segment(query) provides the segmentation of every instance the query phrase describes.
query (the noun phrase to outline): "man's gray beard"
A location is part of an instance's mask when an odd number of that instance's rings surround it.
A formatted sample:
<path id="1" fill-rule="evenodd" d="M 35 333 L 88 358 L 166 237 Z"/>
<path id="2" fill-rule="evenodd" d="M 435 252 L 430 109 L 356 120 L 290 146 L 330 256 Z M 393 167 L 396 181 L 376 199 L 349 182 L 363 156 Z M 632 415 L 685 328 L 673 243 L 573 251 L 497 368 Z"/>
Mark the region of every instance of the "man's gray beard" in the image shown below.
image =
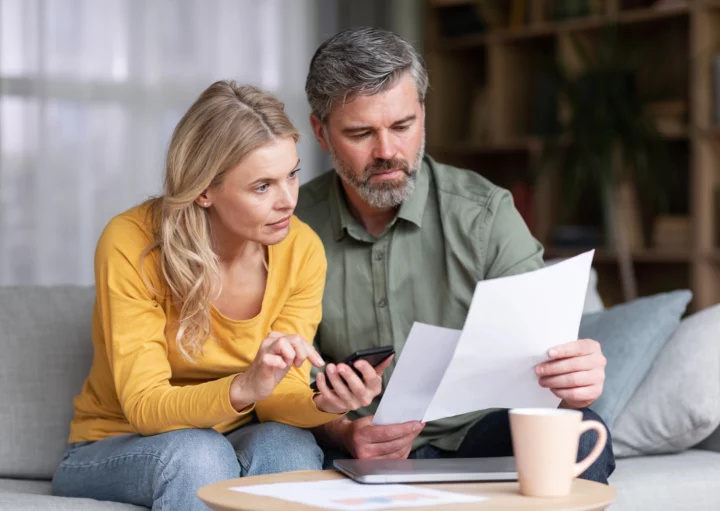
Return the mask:
<path id="1" fill-rule="evenodd" d="M 390 181 L 374 184 L 370 183 L 369 176 L 357 176 L 350 167 L 338 157 L 331 145 L 330 157 L 336 171 L 343 181 L 354 189 L 364 201 L 373 208 L 382 209 L 398 207 L 411 196 L 415 189 L 417 174 L 421 164 L 425 149 L 425 135 L 423 134 L 422 143 L 415 160 L 409 169 L 402 183 L 397 183 Z"/>

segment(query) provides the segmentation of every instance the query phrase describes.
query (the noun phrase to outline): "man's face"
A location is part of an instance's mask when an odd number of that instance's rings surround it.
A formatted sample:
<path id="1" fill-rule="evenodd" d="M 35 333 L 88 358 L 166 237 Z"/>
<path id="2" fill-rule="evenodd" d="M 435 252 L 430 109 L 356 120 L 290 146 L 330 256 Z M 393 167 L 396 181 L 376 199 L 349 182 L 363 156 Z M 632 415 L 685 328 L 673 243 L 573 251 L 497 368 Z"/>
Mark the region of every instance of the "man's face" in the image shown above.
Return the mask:
<path id="1" fill-rule="evenodd" d="M 359 95 L 345 104 L 334 104 L 324 125 L 314 115 L 311 120 L 316 137 L 324 150 L 329 152 L 335 168 L 345 184 L 346 188 L 350 187 L 366 204 L 376 208 L 396 207 L 410 196 L 414 188 L 416 175 L 424 153 L 425 143 L 424 120 L 424 107 L 419 101 L 416 87 L 410 75 L 406 73 L 391 89 L 371 96 Z"/>

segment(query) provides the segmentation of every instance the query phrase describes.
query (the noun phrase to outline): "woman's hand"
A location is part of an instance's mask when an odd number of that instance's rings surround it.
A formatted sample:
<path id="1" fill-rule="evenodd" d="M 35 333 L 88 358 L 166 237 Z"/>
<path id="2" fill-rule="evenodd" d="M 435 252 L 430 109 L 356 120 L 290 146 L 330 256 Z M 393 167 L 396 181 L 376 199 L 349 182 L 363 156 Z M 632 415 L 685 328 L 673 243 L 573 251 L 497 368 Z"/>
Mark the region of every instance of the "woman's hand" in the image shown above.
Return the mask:
<path id="1" fill-rule="evenodd" d="M 324 373 L 318 373 L 316 380 L 317 386 L 320 393 L 314 397 L 315 404 L 319 410 L 329 413 L 344 413 L 369 405 L 372 401 L 382 391 L 382 374 L 391 362 L 393 355 L 374 369 L 366 360 L 360 360 L 354 363 L 355 368 L 361 372 L 362 380 L 347 364 L 328 364 Z M 333 390 L 329 389 L 325 378 L 330 380 Z"/>
<path id="2" fill-rule="evenodd" d="M 248 370 L 233 379 L 230 390 L 230 400 L 233 407 L 238 411 L 257 401 L 266 399 L 285 376 L 293 365 L 300 367 L 307 359 L 316 367 L 324 366 L 324 361 L 310 343 L 298 335 L 287 335 L 272 331 L 261 343 L 254 360 Z"/>

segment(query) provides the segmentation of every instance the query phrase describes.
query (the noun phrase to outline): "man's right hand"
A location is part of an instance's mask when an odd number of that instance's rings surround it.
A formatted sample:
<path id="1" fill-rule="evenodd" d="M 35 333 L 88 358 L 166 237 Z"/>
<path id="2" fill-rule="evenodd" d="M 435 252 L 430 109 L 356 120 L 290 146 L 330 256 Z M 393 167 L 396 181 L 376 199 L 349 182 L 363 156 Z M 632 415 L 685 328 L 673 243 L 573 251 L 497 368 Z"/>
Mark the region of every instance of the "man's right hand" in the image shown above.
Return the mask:
<path id="1" fill-rule="evenodd" d="M 406 459 L 411 451 L 413 441 L 420 433 L 424 427 L 424 423 L 417 421 L 391 425 L 377 426 L 372 425 L 373 416 L 368 416 L 353 421 L 347 424 L 343 442 L 346 448 L 355 459 Z"/>

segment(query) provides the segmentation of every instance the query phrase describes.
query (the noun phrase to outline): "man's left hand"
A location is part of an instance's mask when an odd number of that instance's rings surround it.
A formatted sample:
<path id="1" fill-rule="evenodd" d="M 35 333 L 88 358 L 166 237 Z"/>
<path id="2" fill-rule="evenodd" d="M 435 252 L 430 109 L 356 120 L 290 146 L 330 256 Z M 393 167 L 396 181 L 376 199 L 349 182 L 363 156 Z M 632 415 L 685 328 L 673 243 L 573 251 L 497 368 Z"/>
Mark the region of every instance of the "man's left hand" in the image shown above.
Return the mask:
<path id="1" fill-rule="evenodd" d="M 606 359 L 602 353 L 601 346 L 597 341 L 590 339 L 583 339 L 551 348 L 548 352 L 548 356 L 551 360 L 536 366 L 536 374 L 540 377 L 539 382 L 542 387 L 549 388 L 555 395 L 563 400 L 560 406 L 564 408 L 581 409 L 589 406 L 599 398 L 602 392 L 605 374 Z"/>

